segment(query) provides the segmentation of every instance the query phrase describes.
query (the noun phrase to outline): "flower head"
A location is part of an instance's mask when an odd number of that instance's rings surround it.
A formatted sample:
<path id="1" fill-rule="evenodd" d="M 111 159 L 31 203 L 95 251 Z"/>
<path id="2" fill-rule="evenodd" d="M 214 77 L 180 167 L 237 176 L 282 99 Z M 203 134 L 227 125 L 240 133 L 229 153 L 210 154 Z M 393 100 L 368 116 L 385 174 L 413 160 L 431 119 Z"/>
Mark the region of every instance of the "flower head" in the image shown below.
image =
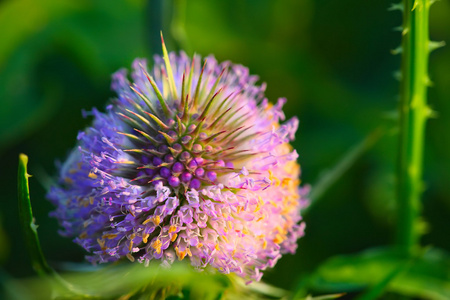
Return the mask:
<path id="1" fill-rule="evenodd" d="M 303 235 L 304 225 L 301 221 L 300 210 L 305 204 L 306 189 L 299 187 L 300 168 L 296 161 L 298 155 L 288 143 L 294 136 L 298 123 L 296 117 L 280 125 L 285 116 L 281 109 L 286 99 L 281 99 L 273 106 L 264 97 L 265 85 L 256 86 L 257 77 L 250 75 L 247 68 L 227 62 L 219 63 L 210 55 L 201 66 L 201 57 L 195 56 L 192 60 L 183 53 L 168 53 L 163 46 L 164 57 L 156 56 L 154 66 L 150 71 L 145 60 L 135 59 L 130 82 L 124 69 L 113 75 L 112 89 L 118 93 L 103 113 L 93 108 L 93 125 L 78 134 L 78 145 L 60 169 L 59 180 L 47 196 L 57 206 L 53 213 L 63 228 L 62 235 L 75 237 L 75 241 L 89 252 L 88 260 L 93 263 L 111 262 L 126 257 L 146 264 L 152 260 L 161 260 L 164 265 L 169 265 L 175 260 L 188 259 L 193 266 L 202 269 L 209 265 L 224 273 L 234 272 L 248 280 L 260 280 L 263 269 L 273 266 L 283 253 L 295 252 L 297 239 Z"/>

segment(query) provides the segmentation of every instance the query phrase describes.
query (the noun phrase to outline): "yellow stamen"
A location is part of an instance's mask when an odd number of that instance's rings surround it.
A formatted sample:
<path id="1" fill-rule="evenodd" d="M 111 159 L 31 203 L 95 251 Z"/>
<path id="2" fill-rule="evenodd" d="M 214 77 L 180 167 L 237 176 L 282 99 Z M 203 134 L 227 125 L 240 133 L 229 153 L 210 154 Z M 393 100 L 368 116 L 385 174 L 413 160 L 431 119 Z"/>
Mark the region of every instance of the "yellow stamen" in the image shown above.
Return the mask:
<path id="1" fill-rule="evenodd" d="M 135 258 L 129 253 L 125 256 L 132 262 L 136 261 L 135 260 Z"/>
<path id="2" fill-rule="evenodd" d="M 278 225 L 274 228 L 281 234 L 286 234 L 287 232 L 286 230 L 281 227 L 281 226 Z"/>
<path id="3" fill-rule="evenodd" d="M 277 234 L 273 241 L 274 243 L 279 244 L 283 241 L 283 237 L 281 235 Z"/>
<path id="4" fill-rule="evenodd" d="M 162 242 L 158 239 L 154 241 L 151 245 L 151 247 L 155 249 L 158 255 L 159 254 L 161 253 L 161 250 Z"/>
<path id="5" fill-rule="evenodd" d="M 107 249 L 105 247 L 105 240 L 99 239 L 98 237 L 97 242 L 101 248 L 103 250 Z"/>
<path id="6" fill-rule="evenodd" d="M 283 188 L 289 185 L 292 181 L 292 179 L 290 178 L 284 178 L 282 181 L 282 186 Z"/>
<path id="7" fill-rule="evenodd" d="M 171 239 L 171 242 L 174 242 L 175 241 L 177 237 L 177 233 L 173 234 L 173 235 Z"/>
<path id="8" fill-rule="evenodd" d="M 258 212 L 264 203 L 264 202 L 260 196 L 258 196 L 258 200 L 256 208 L 255 208 L 254 212 Z"/>
<path id="9" fill-rule="evenodd" d="M 148 241 L 149 234 L 147 233 L 145 234 L 144 234 L 142 238 L 144 243 L 147 243 Z"/>
<path id="10" fill-rule="evenodd" d="M 228 240 L 225 235 L 222 235 L 222 238 L 226 241 L 224 242 L 228 243 Z"/>
<path id="11" fill-rule="evenodd" d="M 276 178 L 273 174 L 271 170 L 267 171 L 269 172 L 269 180 L 272 180 L 270 181 L 275 182 L 275 185 L 278 186 L 280 185 L 280 181 L 277 177 Z"/>
<path id="12" fill-rule="evenodd" d="M 267 107 L 263 110 L 266 111 L 266 112 L 270 110 L 273 106 L 273 104 L 269 103 L 268 103 Z"/>
<path id="13" fill-rule="evenodd" d="M 153 221 L 153 222 L 156 226 L 160 224 L 161 220 L 159 215 L 158 215 L 154 217 L 152 221 Z"/>
<path id="14" fill-rule="evenodd" d="M 113 239 L 117 237 L 117 234 L 104 234 L 102 237 L 102 239 L 106 239 L 105 238 L 109 239 Z"/>
<path id="15" fill-rule="evenodd" d="M 134 243 L 132 242 L 134 241 L 130 241 L 129 246 L 129 251 L 131 251 Z"/>
<path id="16" fill-rule="evenodd" d="M 118 161 L 114 163 L 127 164 L 135 164 L 135 162 L 134 161 L 126 160 L 120 160 L 122 161 Z"/>
<path id="17" fill-rule="evenodd" d="M 177 253 L 178 258 L 180 261 L 183 260 L 186 255 L 186 251 L 184 251 L 180 252 L 178 247 L 175 247 L 176 255 Z"/>
<path id="18" fill-rule="evenodd" d="M 175 225 L 171 225 L 168 232 L 169 233 L 175 232 L 177 228 Z"/>
<path id="19" fill-rule="evenodd" d="M 89 172 L 88 177 L 92 179 L 96 179 L 98 177 L 95 173 L 91 172 Z"/>

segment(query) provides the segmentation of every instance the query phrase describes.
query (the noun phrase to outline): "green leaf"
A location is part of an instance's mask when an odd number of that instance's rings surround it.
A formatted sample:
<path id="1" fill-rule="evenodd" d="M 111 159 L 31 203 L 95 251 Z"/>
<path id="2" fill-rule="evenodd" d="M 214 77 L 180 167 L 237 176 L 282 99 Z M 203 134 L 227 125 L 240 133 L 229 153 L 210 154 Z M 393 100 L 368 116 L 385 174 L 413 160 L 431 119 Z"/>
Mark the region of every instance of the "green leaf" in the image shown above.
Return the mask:
<path id="1" fill-rule="evenodd" d="M 76 289 L 76 293 L 59 293 L 57 299 L 165 299 L 169 297 L 173 299 L 218 299 L 226 291 L 227 295 L 234 294 L 238 295 L 239 290 L 227 276 L 220 274 L 211 274 L 207 272 L 195 272 L 192 267 L 184 263 L 174 263 L 171 268 L 163 268 L 157 263 L 153 263 L 146 267 L 138 263 L 131 264 L 127 261 L 120 263 L 100 268 L 95 268 L 91 271 L 66 273 L 62 275 L 65 282 L 69 282 Z M 48 287 L 42 278 L 10 281 L 17 286 L 25 285 L 32 296 L 31 299 L 43 299 L 42 295 L 48 294 Z M 189 297 L 180 297 L 188 293 Z M 253 299 L 245 296 L 241 299 Z"/>
<path id="2" fill-rule="evenodd" d="M 400 273 L 404 271 L 409 267 L 410 267 L 411 261 L 412 260 L 409 260 L 404 263 L 400 263 L 398 267 L 396 268 L 391 272 L 387 274 L 387 276 L 380 281 L 357 298 L 359 300 L 363 300 L 378 299 L 384 293 L 391 281 L 397 277 Z"/>
<path id="3" fill-rule="evenodd" d="M 0 268 L 0 291 L 4 292 L 0 294 L 3 295 L 6 299 L 11 300 L 33 300 L 28 291 L 26 285 L 18 283 L 13 281 L 11 276 L 2 268 Z"/>
<path id="4" fill-rule="evenodd" d="M 345 295 L 345 293 L 340 293 L 338 294 L 330 294 L 326 295 L 318 296 L 313 297 L 309 295 L 305 298 L 303 298 L 301 299 L 308 300 L 321 300 L 336 299 L 341 297 Z M 300 300 L 299 298 L 298 300 Z"/>
<path id="5" fill-rule="evenodd" d="M 233 273 L 226 276 L 231 280 L 234 287 L 236 294 L 242 296 L 239 298 L 251 299 L 252 296 L 258 299 L 267 297 L 277 299 L 283 299 L 290 293 L 285 290 L 268 284 L 263 282 L 253 282 L 250 284 L 246 284 L 244 280 Z"/>
<path id="6" fill-rule="evenodd" d="M 377 128 L 372 132 L 363 140 L 354 146 L 346 153 L 343 156 L 335 166 L 331 169 L 326 171 L 321 175 L 316 183 L 312 187 L 310 197 L 311 205 L 305 210 L 308 210 L 320 199 L 333 184 L 335 184 L 350 167 L 367 151 L 378 141 L 385 132 L 385 129 L 381 128 Z"/>
<path id="7" fill-rule="evenodd" d="M 408 259 L 392 249 L 386 249 L 371 250 L 355 255 L 337 256 L 326 261 L 299 289 L 327 292 L 355 292 L 367 289 L 365 293 L 361 295 L 363 299 L 373 299 L 380 296 L 385 291 L 397 293 L 409 296 L 441 300 L 450 298 L 450 258 L 448 254 L 436 249 L 430 249 L 420 256 Z"/>
<path id="8" fill-rule="evenodd" d="M 28 178 L 32 176 L 27 173 L 27 169 L 28 157 L 24 154 L 20 154 L 19 158 L 18 177 L 18 189 L 19 211 L 19 216 L 22 227 L 26 245 L 31 261 L 34 270 L 40 275 L 49 275 L 55 273 L 48 265 L 43 255 L 40 245 L 37 233 L 37 226 L 33 217 L 29 192 L 29 187 Z"/>
<path id="9" fill-rule="evenodd" d="M 254 282 L 250 284 L 246 284 L 243 279 L 234 274 L 223 275 L 212 269 L 208 269 L 202 272 L 195 271 L 187 262 L 175 262 L 170 268 L 162 267 L 160 263 L 154 262 L 147 267 L 142 264 L 124 262 L 104 267 L 88 268 L 89 271 L 82 271 L 85 267 L 70 266 L 75 272 L 62 274 L 64 280 L 77 288 L 77 294 L 73 293 L 59 294 L 57 299 L 212 299 L 287 299 L 288 292 L 261 282 Z M 41 299 L 43 294 L 48 293 L 42 278 L 11 280 L 5 284 L 14 284 L 14 286 L 26 286 L 28 292 L 32 295 L 30 300 Z M 332 299 L 319 297 L 314 299 Z"/>

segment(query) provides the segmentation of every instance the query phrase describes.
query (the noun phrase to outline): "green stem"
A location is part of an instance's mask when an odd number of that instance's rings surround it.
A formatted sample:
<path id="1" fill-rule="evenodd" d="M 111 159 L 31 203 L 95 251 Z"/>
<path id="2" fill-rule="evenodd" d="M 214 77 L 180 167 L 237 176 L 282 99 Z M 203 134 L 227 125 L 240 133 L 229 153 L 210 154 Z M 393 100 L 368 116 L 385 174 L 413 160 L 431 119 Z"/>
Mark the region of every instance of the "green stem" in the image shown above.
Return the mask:
<path id="1" fill-rule="evenodd" d="M 19 158 L 18 177 L 18 182 L 19 218 L 22 225 L 23 232 L 25 239 L 26 247 L 30 256 L 33 268 L 39 275 L 46 279 L 51 283 L 54 290 L 52 291 L 57 295 L 70 295 L 77 296 L 77 299 L 88 299 L 92 298 L 91 296 L 78 290 L 77 288 L 60 277 L 48 264 L 42 252 L 37 232 L 37 226 L 34 222 L 34 218 L 32 212 L 31 201 L 29 191 L 29 185 L 28 178 L 32 176 L 27 173 L 28 157 L 24 154 L 20 154 Z"/>
<path id="2" fill-rule="evenodd" d="M 422 175 L 422 167 L 424 140 L 424 136 L 426 121 L 430 114 L 430 110 L 427 105 L 427 88 L 429 81 L 427 72 L 429 52 L 428 19 L 429 9 L 431 4 L 430 0 L 403 0 L 402 79 L 401 83 L 400 118 L 400 124 L 398 180 L 398 221 L 397 244 L 404 253 L 410 255 L 419 244 L 420 233 L 418 229 L 418 223 L 421 207 L 420 199 L 423 190 Z"/>
<path id="3" fill-rule="evenodd" d="M 20 154 L 19 158 L 18 175 L 18 196 L 19 218 L 21 223 L 27 249 L 30 256 L 33 268 L 39 275 L 44 277 L 49 275 L 53 275 L 54 271 L 49 267 L 41 249 L 39 239 L 37 233 L 37 226 L 34 222 L 29 191 L 29 185 L 28 178 L 32 176 L 27 173 L 28 157 L 24 154 Z"/>

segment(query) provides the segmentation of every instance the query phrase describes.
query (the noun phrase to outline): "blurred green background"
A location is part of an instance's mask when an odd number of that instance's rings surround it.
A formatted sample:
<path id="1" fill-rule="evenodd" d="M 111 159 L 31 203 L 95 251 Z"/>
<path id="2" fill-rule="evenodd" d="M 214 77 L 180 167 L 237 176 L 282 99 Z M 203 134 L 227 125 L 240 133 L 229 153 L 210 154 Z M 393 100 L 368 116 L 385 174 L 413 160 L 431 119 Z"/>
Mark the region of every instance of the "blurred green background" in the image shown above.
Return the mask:
<path id="1" fill-rule="evenodd" d="M 392 243 L 395 229 L 394 177 L 397 139 L 394 122 L 398 102 L 398 82 L 393 75 L 400 67 L 400 57 L 390 54 L 400 43 L 400 33 L 393 29 L 401 24 L 401 13 L 388 11 L 392 0 L 342 1 L 324 0 L 234 0 L 220 1 L 186 0 L 185 23 L 188 54 L 215 55 L 219 61 L 228 60 L 248 66 L 252 74 L 258 74 L 268 85 L 266 95 L 274 103 L 279 96 L 288 98 L 285 110 L 287 117 L 298 115 L 300 126 L 294 145 L 300 155 L 299 160 L 302 166 L 302 181 L 313 185 L 326 170 L 332 168 L 347 151 L 380 125 L 388 128 L 387 133 L 344 174 L 305 215 L 307 226 L 306 236 L 300 240 L 296 255 L 285 255 L 275 268 L 265 273 L 265 281 L 284 288 L 291 288 L 304 276 L 314 270 L 326 259 L 337 254 L 349 254 Z M 24 152 L 30 157 L 29 165 L 31 197 L 44 255 L 55 268 L 63 261 L 82 262 L 84 253 L 80 247 L 57 235 L 57 222 L 47 216 L 52 207 L 45 198 L 46 188 L 56 171 L 55 159 L 63 159 L 75 143 L 77 133 L 91 122 L 81 117 L 81 110 L 96 107 L 103 109 L 107 100 L 115 95 L 110 90 L 110 75 L 121 67 L 129 68 L 134 57 L 151 57 L 159 48 L 153 47 L 159 19 L 158 1 L 128 0 L 63 0 L 7 0 L 0 2 L 0 184 L 1 197 L 0 216 L 0 264 L 11 277 L 25 277 L 33 274 L 21 235 L 17 208 L 16 183 L 18 154 Z M 423 217 L 428 227 L 421 243 L 450 250 L 450 133 L 450 49 L 445 47 L 431 54 L 430 76 L 435 85 L 429 90 L 429 102 L 438 116 L 428 122 L 425 151 Z M 450 41 L 450 2 L 441 0 L 431 8 L 430 25 L 432 39 Z M 172 31 L 164 24 L 163 31 L 170 49 Z"/>

